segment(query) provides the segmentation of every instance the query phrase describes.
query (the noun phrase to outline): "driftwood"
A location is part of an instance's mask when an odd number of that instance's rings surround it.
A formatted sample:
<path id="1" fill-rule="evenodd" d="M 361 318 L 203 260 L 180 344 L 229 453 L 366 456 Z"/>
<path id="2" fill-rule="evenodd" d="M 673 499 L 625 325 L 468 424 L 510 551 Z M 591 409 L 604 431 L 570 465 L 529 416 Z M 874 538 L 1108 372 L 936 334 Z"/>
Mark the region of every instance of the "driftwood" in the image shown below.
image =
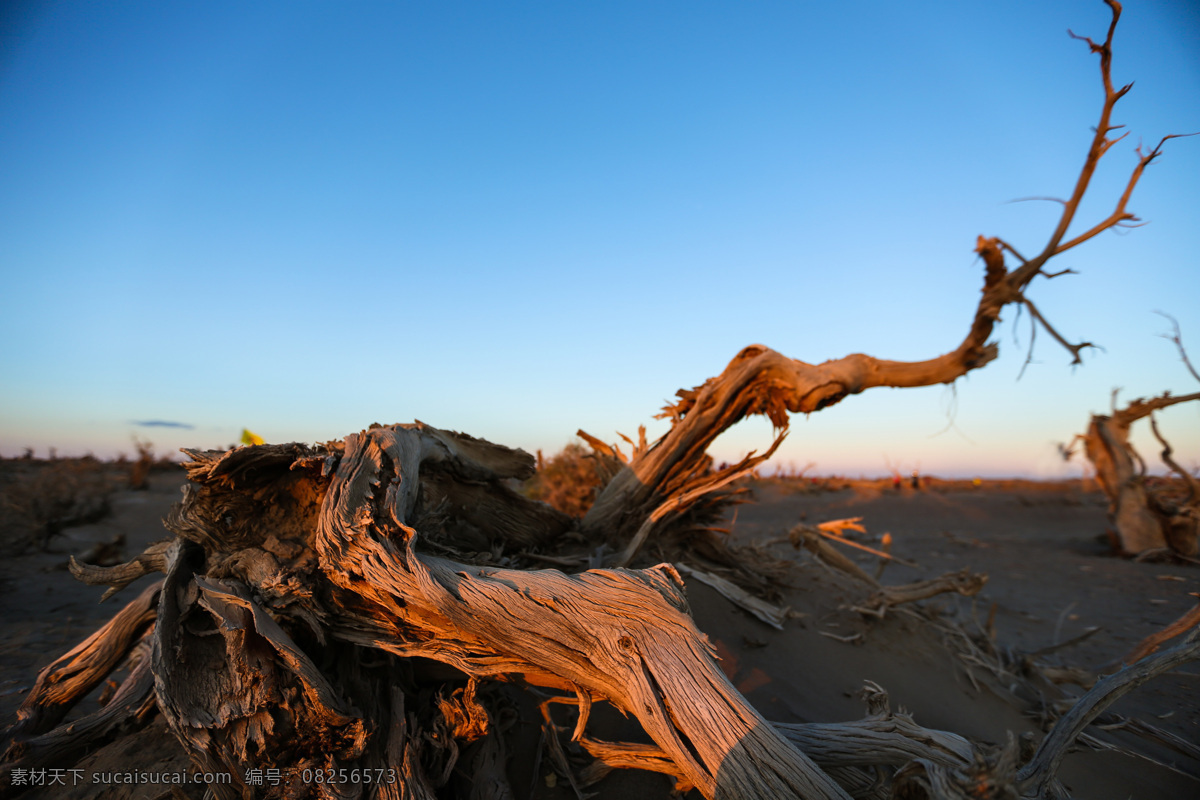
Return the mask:
<path id="1" fill-rule="evenodd" d="M 1103 681 L 1085 697 L 1089 704 L 1019 774 L 1014 748 L 981 748 L 950 733 L 930 732 L 887 710 L 875 689 L 868 720 L 837 726 L 779 726 L 766 721 L 735 689 L 715 662 L 713 648 L 692 620 L 679 571 L 669 562 L 630 570 L 647 551 L 700 551 L 735 564 L 737 559 L 706 526 L 729 498 L 730 483 L 768 458 L 786 431 L 789 413 L 811 413 L 871 387 L 947 384 L 995 359 L 999 349 L 989 339 L 1005 305 L 1020 304 L 1078 360 L 1082 348 L 1060 337 L 1024 293 L 1050 259 L 1133 217 L 1124 208 L 1146 165 L 1159 156 L 1162 144 L 1142 154 L 1112 214 L 1071 238 L 1066 237 L 1097 163 L 1111 145 L 1111 109 L 1128 88 L 1112 89 L 1111 45 L 1121 6 L 1110 0 L 1112 20 L 1103 43 L 1087 42 L 1099 56 L 1106 97 L 1085 165 L 1045 248 L 1028 260 L 1000 238 L 978 238 L 985 283 L 966 335 L 957 349 L 927 361 L 897 362 L 856 354 L 814 366 L 756 344 L 739 352 L 720 375 L 679 396 L 664 412 L 672 427 L 653 444 L 641 432 L 630 456 L 589 436 L 605 484 L 581 521 L 522 496 L 509 483 L 533 475 L 534 459 L 526 453 L 420 423 L 373 428 L 322 446 L 264 444 L 221 451 L 188 451 L 190 484 L 165 524 L 174 537 L 120 568 L 74 567 L 79 578 L 120 588 L 150 570 L 166 574 L 102 632 L 44 671 L 11 733 L 1 788 L 17 794 L 16 771 L 52 752 L 63 758 L 161 715 L 197 768 L 233 777 L 207 790 L 210 797 L 363 797 L 514 796 L 504 770 L 502 711 L 486 691 L 497 683 L 544 693 L 546 752 L 575 788 L 611 768 L 638 767 L 665 773 L 709 798 L 807 798 L 963 796 L 979 788 L 1045 794 L 1061 754 L 1095 711 L 1166 662 L 1164 653 L 1128 668 L 1137 678 Z M 706 449 L 720 433 L 750 414 L 766 414 L 781 432 L 770 449 L 714 472 Z M 99 718 L 47 729 L 126 654 L 132 672 Z M 587 734 L 591 707 L 605 700 L 638 722 L 652 743 L 603 742 Z M 522 569 L 530 552 L 544 563 L 577 563 L 575 554 L 543 552 L 563 545 L 567 533 L 617 557 L 582 573 Z M 549 704 L 574 704 L 579 714 L 570 737 L 600 762 L 577 776 L 564 754 Z M 884 607 L 938 588 L 969 592 L 978 584 L 966 578 L 892 593 L 864 574 Z M 388 776 L 391 781 L 312 781 L 315 774 Z M 281 789 L 254 782 L 262 773 L 279 776 Z M 1171 650 L 1170 664 L 1196 654 Z"/>
<path id="2" fill-rule="evenodd" d="M 952 593 L 970 597 L 980 593 L 987 581 L 988 575 L 971 572 L 967 567 L 957 571 L 945 573 L 932 579 L 924 580 L 901 585 L 880 587 L 863 605 L 855 607 L 860 612 L 882 618 L 889 608 L 930 598 L 941 594 Z"/>

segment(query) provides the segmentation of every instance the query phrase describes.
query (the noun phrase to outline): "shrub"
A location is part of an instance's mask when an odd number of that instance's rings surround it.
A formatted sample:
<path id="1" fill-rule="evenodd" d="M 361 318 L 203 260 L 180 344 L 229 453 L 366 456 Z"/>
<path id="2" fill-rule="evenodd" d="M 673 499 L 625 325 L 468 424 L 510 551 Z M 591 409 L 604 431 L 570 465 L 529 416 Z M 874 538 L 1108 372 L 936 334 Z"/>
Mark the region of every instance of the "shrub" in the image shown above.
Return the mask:
<path id="1" fill-rule="evenodd" d="M 101 462 L 89 456 L 83 458 L 46 461 L 26 460 L 9 460 L 4 463 L 3 480 L 0 484 L 0 554 L 18 554 L 35 542 L 44 548 L 50 538 L 66 527 L 98 521 L 110 512 L 110 498 L 115 488 L 113 477 Z"/>
<path id="2" fill-rule="evenodd" d="M 526 482 L 523 490 L 527 497 L 545 502 L 557 509 L 573 516 L 580 517 L 590 508 L 601 485 L 593 455 L 580 443 L 571 443 L 557 454 L 546 460 L 538 450 L 538 473 Z"/>
<path id="3" fill-rule="evenodd" d="M 143 441 L 134 435 L 133 442 L 138 457 L 132 463 L 129 470 L 129 488 L 133 490 L 149 490 L 149 474 L 154 463 L 153 444 L 148 441 Z"/>

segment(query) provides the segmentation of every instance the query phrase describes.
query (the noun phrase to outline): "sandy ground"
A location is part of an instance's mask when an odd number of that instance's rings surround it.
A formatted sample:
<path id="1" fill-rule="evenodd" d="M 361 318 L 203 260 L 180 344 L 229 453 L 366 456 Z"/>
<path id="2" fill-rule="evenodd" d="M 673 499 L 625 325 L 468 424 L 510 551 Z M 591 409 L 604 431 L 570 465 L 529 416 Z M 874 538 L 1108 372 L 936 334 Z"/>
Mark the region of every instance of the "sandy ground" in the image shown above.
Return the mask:
<path id="1" fill-rule="evenodd" d="M 736 542 L 777 539 L 795 522 L 862 516 L 871 541 L 890 532 L 894 553 L 920 566 L 891 565 L 883 575 L 884 583 L 902 583 L 966 566 L 990 576 L 980 596 L 926 601 L 946 620 L 976 631 L 993 609 L 998 645 L 1023 654 L 1066 641 L 1097 625 L 1102 630 L 1049 659 L 1095 671 L 1107 671 L 1142 639 L 1192 608 L 1200 591 L 1200 567 L 1128 562 L 1108 556 L 1103 496 L 1077 486 L 993 485 L 916 490 L 869 487 L 820 492 L 783 482 L 763 481 L 754 485 L 758 503 L 738 507 L 729 522 Z M 912 711 L 918 723 L 999 744 L 1010 734 L 1041 736 L 1029 698 L 982 668 L 965 663 L 945 642 L 947 634 L 902 613 L 874 621 L 846 608 L 863 595 L 825 567 L 779 543 L 772 551 L 798 563 L 786 601 L 798 615 L 779 632 L 746 615 L 706 586 L 689 580 L 688 593 L 698 625 L 714 639 L 730 678 L 768 719 L 786 722 L 835 722 L 861 718 L 865 709 L 856 694 L 866 680 L 888 689 L 894 706 Z M 69 529 L 51 542 L 51 550 L 0 560 L 0 718 L 9 723 L 39 670 L 97 628 L 138 592 L 139 582 L 103 606 L 96 603 L 102 590 L 76 583 L 65 569 L 67 556 L 124 534 L 127 557 L 165 535 L 160 520 L 179 496 L 182 474 L 154 474 L 149 492 L 118 492 L 111 516 L 96 524 Z M 1069 757 L 1060 776 L 1079 798 L 1180 798 L 1200 796 L 1200 764 L 1122 731 L 1092 731 L 1096 738 L 1148 756 L 1173 768 L 1129 755 L 1083 750 Z M 1137 690 L 1113 707 L 1117 713 L 1140 718 L 1190 742 L 1200 744 L 1200 668 L 1192 664 Z M 548 777 L 548 762 L 535 763 L 537 733 L 529 708 L 520 710 L 525 719 L 509 767 L 517 797 L 564 798 L 574 795 Z M 618 771 L 596 787 L 603 798 L 669 796 L 670 781 L 659 776 Z M 618 716 L 597 712 L 601 737 L 627 735 Z M 156 728 L 140 739 L 141 747 L 170 745 L 164 730 Z M 52 796 L 105 797 L 95 786 L 87 788 Z M 864 555 L 859 562 L 873 572 L 876 561 Z M 95 699 L 88 699 L 78 713 L 95 709 Z"/>
<path id="2" fill-rule="evenodd" d="M 1200 568 L 1140 563 L 1110 557 L 1104 534 L 1107 528 L 1104 495 L 1075 488 L 1048 490 L 1037 486 L 929 491 L 874 489 L 813 493 L 763 481 L 757 489 L 758 503 L 740 507 L 733 528 L 738 541 L 773 538 L 795 523 L 860 516 L 874 538 L 891 533 L 894 554 L 921 565 L 917 568 L 892 565 L 882 576 L 885 583 L 904 583 L 967 566 L 990 577 L 979 596 L 926 601 L 970 630 L 985 622 L 994 603 L 998 645 L 1026 654 L 1072 638 L 1097 625 L 1102 630 L 1048 660 L 1107 673 L 1144 638 L 1193 608 L 1200 585 Z M 1028 705 L 979 668 L 970 668 L 980 688 L 976 689 L 962 661 L 948 657 L 940 638 L 904 619 L 872 621 L 838 606 L 858 600 L 858 595 L 839 597 L 827 570 L 807 562 L 787 602 L 808 615 L 780 634 L 755 621 L 755 638 L 769 645 L 738 652 L 742 674 L 757 669 L 773 680 L 746 694 L 770 720 L 831 721 L 862 716 L 854 693 L 863 680 L 872 680 L 889 690 L 894 705 L 908 708 L 919 723 L 996 743 L 1037 729 Z M 1081 798 L 1179 798 L 1200 796 L 1200 782 L 1139 759 L 1111 753 L 1082 752 L 1068 758 L 1059 777 Z M 1200 670 L 1193 665 L 1146 685 L 1112 707 L 1114 712 L 1140 717 L 1191 742 L 1200 744 Z M 737 642 L 739 628 L 709 593 L 690 589 L 700 627 L 716 637 Z M 1116 731 L 1100 737 L 1162 760 L 1193 776 L 1200 776 L 1200 765 Z M 862 632 L 859 642 L 847 644 L 822 636 L 822 632 L 845 637 Z M 876 561 L 866 556 L 857 560 L 871 570 Z"/>

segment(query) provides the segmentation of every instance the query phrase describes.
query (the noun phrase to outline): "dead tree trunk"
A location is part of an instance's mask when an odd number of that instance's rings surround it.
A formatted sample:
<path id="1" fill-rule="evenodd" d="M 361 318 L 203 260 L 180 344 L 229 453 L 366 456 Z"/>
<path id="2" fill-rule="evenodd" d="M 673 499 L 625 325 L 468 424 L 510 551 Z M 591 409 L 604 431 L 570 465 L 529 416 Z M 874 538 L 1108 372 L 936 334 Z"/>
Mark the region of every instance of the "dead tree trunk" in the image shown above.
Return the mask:
<path id="1" fill-rule="evenodd" d="M 390 684 L 403 681 L 403 661 L 421 656 L 451 665 L 472 680 L 493 679 L 553 688 L 575 698 L 582 711 L 575 738 L 583 737 L 589 703 L 604 698 L 640 721 L 674 775 L 711 797 L 848 798 L 847 793 L 746 702 L 716 664 L 711 646 L 691 620 L 680 576 L 668 563 L 644 570 L 594 570 L 570 577 L 556 570 L 526 571 L 468 564 L 419 552 L 417 526 L 437 533 L 440 508 L 459 501 L 452 487 L 502 497 L 516 516 L 528 508 L 537 518 L 545 509 L 504 489 L 503 479 L 529 475 L 533 464 L 526 454 L 419 424 L 378 428 L 347 437 L 342 447 L 328 452 L 290 444 L 191 454 L 189 490 L 167 523 L 177 538 L 156 564 L 165 569 L 150 658 L 156 703 L 191 756 L 205 771 L 233 774 L 236 783 L 223 790 L 230 798 L 250 792 L 246 770 L 278 770 L 285 784 L 302 791 L 306 773 L 402 769 L 406 790 L 439 783 L 412 749 L 419 749 L 418 723 L 380 701 Z M 79 649 L 95 667 L 77 671 L 93 685 L 127 649 L 133 623 L 145 623 L 142 606 L 161 592 L 156 585 L 106 629 Z M 89 688 L 82 677 L 67 682 L 42 676 L 23 718 L 50 722 Z M 25 770 L 40 762 L 38 746 L 20 738 L 8 754 L 13 767 Z M 127 581 L 129 568 L 79 570 L 90 581 Z M 486 735 L 488 714 L 470 699 L 461 699 L 462 712 Z M 608 745 L 614 760 L 629 762 L 628 746 Z M 379 649 L 396 657 L 370 667 Z M 401 739 L 394 745 L 378 736 L 390 729 Z"/>
<path id="2" fill-rule="evenodd" d="M 1200 538 L 1200 482 L 1174 460 L 1172 448 L 1157 426 L 1153 413 L 1174 405 L 1200 399 L 1200 393 L 1175 397 L 1168 392 L 1152 399 L 1137 399 L 1122 409 L 1116 409 L 1114 391 L 1112 415 L 1092 415 L 1086 434 L 1082 435 L 1086 454 L 1096 472 L 1097 480 L 1109 498 L 1109 514 L 1120 550 L 1134 556 L 1169 551 L 1188 557 L 1196 555 Z M 1130 429 L 1133 423 L 1147 416 L 1153 433 L 1162 446 L 1161 457 L 1164 463 L 1178 478 L 1177 482 L 1149 482 L 1146 476 L 1145 463 L 1129 442 Z M 1161 314 L 1172 323 L 1173 333 L 1169 338 L 1174 342 L 1184 365 L 1193 378 L 1200 382 L 1200 374 L 1193 365 L 1184 346 L 1179 325 L 1171 315 Z"/>
<path id="3" fill-rule="evenodd" d="M 1130 427 L 1136 421 L 1150 416 L 1156 411 L 1181 403 L 1200 399 L 1198 394 L 1175 396 L 1168 394 L 1149 399 L 1138 399 L 1109 415 L 1093 415 L 1083 438 L 1087 457 L 1095 470 L 1097 479 L 1109 500 L 1109 515 L 1121 549 L 1125 554 L 1136 555 L 1169 549 L 1186 556 L 1196 555 L 1198 526 L 1200 522 L 1200 497 L 1196 494 L 1195 479 L 1171 460 L 1171 448 L 1160 436 L 1164 449 L 1164 461 L 1177 471 L 1187 488 L 1183 495 L 1168 486 L 1152 486 L 1147 482 L 1145 464 L 1129 442 Z"/>
<path id="4" fill-rule="evenodd" d="M 1110 0 L 1112 20 L 1104 43 L 1088 43 L 1099 54 L 1106 98 L 1085 166 L 1043 251 L 1027 260 L 1000 238 L 978 238 L 986 272 L 983 291 L 967 335 L 955 350 L 924 362 L 893 362 L 858 354 L 813 366 L 757 345 L 743 349 L 723 371 L 666 409 L 672 429 L 651 446 L 641 436 L 631 460 L 621 464 L 617 449 L 592 440 L 612 478 L 579 527 L 624 545 L 617 567 L 567 575 L 557 571 L 512 569 L 514 553 L 555 543 L 577 522 L 513 491 L 507 484 L 534 471 L 529 454 L 422 424 L 374 428 L 328 446 L 260 445 L 223 452 L 190 452 L 189 488 L 166 524 L 176 538 L 119 568 L 75 568 L 81 580 L 118 587 L 150 571 L 165 571 L 151 630 L 143 607 L 150 590 L 66 665 L 51 664 L 27 699 L 21 727 L 4 756 L 4 780 L 45 761 L 49 736 L 65 739 L 77 752 L 143 724 L 155 706 L 198 767 L 233 775 L 233 784 L 208 788 L 214 797 L 432 797 L 454 774 L 461 745 L 479 741 L 493 767 L 472 782 L 506 796 L 496 769 L 497 712 L 485 695 L 492 682 L 549 688 L 580 711 L 573 738 L 608 767 L 638 766 L 666 773 L 710 798 L 873 798 L 901 788 L 910 796 L 966 794 L 986 777 L 1011 788 L 1017 780 L 1012 754 L 985 756 L 957 737 L 886 725 L 882 733 L 907 740 L 902 747 L 884 747 L 867 731 L 783 733 L 754 710 L 716 667 L 710 645 L 691 619 L 679 574 L 670 563 L 627 571 L 643 541 L 713 510 L 715 493 L 768 457 L 771 451 L 714 474 L 705 450 L 720 433 L 748 414 L 764 414 L 785 430 L 789 413 L 815 411 L 874 386 L 920 386 L 950 382 L 997 357 L 989 338 L 1003 306 L 1018 302 L 1077 358 L 1085 344 L 1068 345 L 1028 301 L 1024 290 L 1053 257 L 1132 217 L 1124 207 L 1145 166 L 1158 156 L 1162 145 L 1142 156 L 1112 214 L 1070 240 L 1065 237 L 1097 163 L 1109 146 L 1111 108 L 1129 87 L 1114 92 L 1110 81 L 1111 43 L 1121 6 Z M 103 719 L 47 730 L 114 660 L 132 649 L 140 655 Z M 639 721 L 654 744 L 598 742 L 587 735 L 589 709 L 603 698 Z M 794 745 L 818 735 L 836 742 L 845 759 L 808 744 L 830 767 L 828 772 Z M 372 782 L 312 780 L 341 773 L 376 776 Z M 251 771 L 281 778 L 276 788 L 252 782 Z M 133 645 L 140 635 L 149 644 L 148 656 Z M 1006 252 L 1021 262 L 1009 271 Z M 1194 643 L 1178 658 L 1195 658 Z M 1037 793 L 1047 784 L 1039 767 Z"/>

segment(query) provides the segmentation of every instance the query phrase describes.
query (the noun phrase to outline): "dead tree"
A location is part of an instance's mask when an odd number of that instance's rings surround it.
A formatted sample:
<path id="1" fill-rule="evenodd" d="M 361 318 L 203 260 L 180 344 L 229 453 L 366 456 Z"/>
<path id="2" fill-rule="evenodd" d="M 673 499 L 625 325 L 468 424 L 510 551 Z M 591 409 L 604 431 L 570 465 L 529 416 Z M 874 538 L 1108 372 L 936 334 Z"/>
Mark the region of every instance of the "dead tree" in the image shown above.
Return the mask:
<path id="1" fill-rule="evenodd" d="M 375 427 L 326 446 L 258 445 L 221 452 L 188 451 L 190 486 L 165 524 L 174 537 L 120 568 L 74 566 L 77 578 L 117 589 L 152 571 L 166 574 L 103 630 L 43 671 L 18 716 L 4 760 L 4 787 L 16 794 L 18 770 L 67 765 L 100 742 L 132 733 L 159 714 L 199 769 L 232 774 L 233 784 L 208 787 L 211 796 L 432 798 L 462 769 L 471 774 L 469 796 L 511 797 L 503 770 L 503 711 L 487 695 L 497 684 L 554 691 L 545 702 L 547 748 L 569 777 L 548 704 L 566 702 L 579 710 L 571 738 L 597 760 L 584 778 L 628 766 L 663 772 L 710 798 L 822 798 L 966 795 L 981 786 L 1036 796 L 1055 796 L 1054 768 L 1079 729 L 1121 691 L 1200 653 L 1195 641 L 1149 657 L 1065 717 L 1031 763 L 1018 767 L 1015 749 L 987 750 L 949 733 L 925 731 L 875 701 L 867 720 L 840 726 L 783 726 L 769 723 L 736 691 L 714 661 L 712 647 L 692 620 L 678 571 L 669 563 L 628 570 L 646 539 L 661 540 L 714 510 L 722 489 L 769 456 L 787 428 L 788 413 L 816 411 L 866 389 L 950 383 L 998 356 L 989 338 L 1004 306 L 1019 303 L 1078 359 L 1082 347 L 1060 337 L 1026 297 L 1026 289 L 1053 257 L 1134 218 L 1124 208 L 1146 165 L 1158 156 L 1162 145 L 1142 154 L 1113 213 L 1070 239 L 1067 234 L 1097 164 L 1110 145 L 1112 107 L 1129 88 L 1112 89 L 1111 45 L 1121 6 L 1111 0 L 1112 20 L 1103 43 L 1086 40 L 1099 57 L 1106 98 L 1084 168 L 1045 247 L 1028 260 L 1002 239 L 979 237 L 977 248 L 986 268 L 982 295 L 962 344 L 942 356 L 919 362 L 888 361 L 860 354 L 812 366 L 755 344 L 739 353 L 720 375 L 689 391 L 665 410 L 672 428 L 652 445 L 642 435 L 625 463 L 617 450 L 593 439 L 601 465 L 611 477 L 586 517 L 577 521 L 512 491 L 508 481 L 530 477 L 535 461 L 523 452 L 422 424 Z M 570 530 L 624 546 L 614 566 L 575 574 L 518 568 L 522 551 L 559 547 Z M 750 414 L 766 414 L 781 432 L 771 449 L 714 473 L 705 450 L 723 430 Z M 639 721 L 652 744 L 599 741 L 589 734 L 590 708 L 603 699 Z M 128 674 L 102 711 L 62 726 L 63 713 L 127 656 Z M 257 785 L 249 772 L 281 774 L 281 784 Z M 351 776 L 322 783 L 315 775 Z"/>
<path id="2" fill-rule="evenodd" d="M 1153 412 L 1179 403 L 1200 400 L 1200 393 L 1178 396 L 1167 394 L 1148 399 L 1138 399 L 1108 415 L 1093 415 L 1083 436 L 1086 455 L 1095 470 L 1097 480 L 1109 499 L 1109 514 L 1120 550 L 1127 555 L 1142 555 L 1172 551 L 1185 556 L 1194 556 L 1197 552 L 1197 536 L 1200 531 L 1200 495 L 1196 479 L 1173 460 L 1171 447 L 1162 436 L 1152 416 Z M 1152 429 L 1163 446 L 1162 459 L 1179 477 L 1184 489 L 1182 493 L 1170 483 L 1154 484 L 1147 480 L 1145 463 L 1129 441 L 1130 425 L 1149 416 Z"/>
<path id="3" fill-rule="evenodd" d="M 1090 342 L 1071 343 L 1059 333 L 1027 296 L 1027 290 L 1036 277 L 1054 278 L 1074 271 L 1046 272 L 1050 260 L 1110 229 L 1137 224 L 1138 220 L 1126 207 L 1146 167 L 1161 155 L 1163 144 L 1177 135 L 1166 136 L 1148 153 L 1137 147 L 1137 162 L 1111 214 L 1072 236 L 1068 235 L 1097 166 L 1109 149 L 1127 135 L 1108 136 L 1120 126 L 1111 123 L 1112 110 L 1133 84 L 1114 89 L 1111 77 L 1112 38 L 1122 7 L 1108 0 L 1113 19 L 1103 43 L 1079 36 L 1099 56 L 1104 95 L 1100 117 L 1079 177 L 1046 244 L 1028 259 L 1002 238 L 979 236 L 975 247 L 985 266 L 983 290 L 964 340 L 955 349 L 929 360 L 909 362 L 890 361 L 863 354 L 853 354 L 816 365 L 789 358 L 763 345 L 751 345 L 738 353 L 721 374 L 696 387 L 677 391 L 679 401 L 664 408 L 659 417 L 671 419 L 671 430 L 648 447 L 643 432 L 629 457 L 580 430 L 580 435 L 593 444 L 614 473 L 583 520 L 584 529 L 633 538 L 620 561 L 626 564 L 655 527 L 668 525 L 711 500 L 711 494 L 768 459 L 787 432 L 789 413 L 812 413 L 873 387 L 917 387 L 951 383 L 997 358 L 999 345 L 989 339 L 1004 307 L 1013 304 L 1028 310 L 1036 330 L 1039 325 L 1071 354 L 1073 364 L 1081 363 L 1081 351 L 1093 346 Z M 741 419 L 754 414 L 767 415 L 780 435 L 767 451 L 714 474 L 706 449 L 719 435 Z M 1008 255 L 1016 261 L 1010 270 Z"/>
<path id="4" fill-rule="evenodd" d="M 1114 410 L 1108 415 L 1093 415 L 1083 438 L 1086 454 L 1096 473 L 1097 480 L 1109 499 L 1109 514 L 1120 550 L 1127 554 L 1137 556 L 1168 552 L 1190 557 L 1197 554 L 1200 531 L 1200 482 L 1173 459 L 1173 449 L 1160 431 L 1153 415 L 1157 411 L 1182 403 L 1200 400 L 1200 393 L 1176 396 L 1168 392 L 1153 398 L 1135 400 L 1120 409 L 1115 408 L 1115 391 L 1113 399 Z M 1179 478 L 1177 482 L 1147 480 L 1145 463 L 1129 441 L 1132 423 L 1148 417 L 1154 435 L 1162 446 L 1161 457 L 1165 465 Z M 1173 339 L 1187 368 L 1196 379 L 1200 380 L 1183 347 L 1178 325 L 1176 323 Z"/>

